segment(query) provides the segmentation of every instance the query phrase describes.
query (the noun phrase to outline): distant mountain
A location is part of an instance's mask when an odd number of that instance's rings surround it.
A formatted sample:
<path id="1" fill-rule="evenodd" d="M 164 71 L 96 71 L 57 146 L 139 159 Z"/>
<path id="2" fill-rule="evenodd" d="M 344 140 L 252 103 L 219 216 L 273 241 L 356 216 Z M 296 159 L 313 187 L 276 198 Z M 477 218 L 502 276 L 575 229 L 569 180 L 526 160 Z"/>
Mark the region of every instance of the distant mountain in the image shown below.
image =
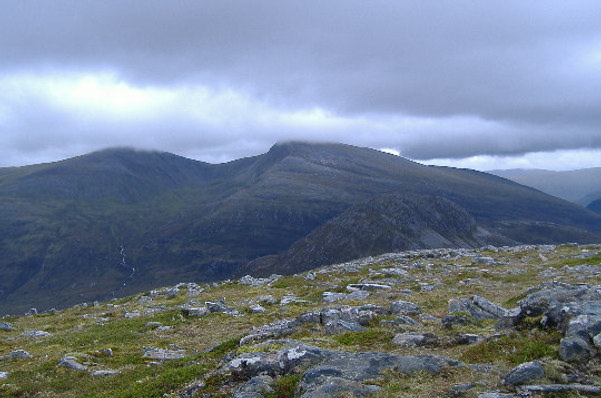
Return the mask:
<path id="1" fill-rule="evenodd" d="M 506 178 L 521 184 L 536 188 L 546 193 L 578 204 L 582 206 L 586 207 L 596 200 L 601 199 L 601 167 L 568 171 L 555 171 L 535 169 L 524 169 L 494 170 L 489 172 L 491 173 Z"/>
<path id="2" fill-rule="evenodd" d="M 339 144 L 314 144 L 293 142 L 277 144 L 265 154 L 216 165 L 196 161 L 166 153 L 114 148 L 50 164 L 0 169 L 0 313 L 19 313 L 33 306 L 41 310 L 134 293 L 183 281 L 207 282 L 229 278 L 242 273 L 290 273 L 331 262 L 387 251 L 443 246 L 468 247 L 490 244 L 577 242 L 601 242 L 601 217 L 578 206 L 496 176 L 475 171 L 422 165 L 380 151 Z"/>

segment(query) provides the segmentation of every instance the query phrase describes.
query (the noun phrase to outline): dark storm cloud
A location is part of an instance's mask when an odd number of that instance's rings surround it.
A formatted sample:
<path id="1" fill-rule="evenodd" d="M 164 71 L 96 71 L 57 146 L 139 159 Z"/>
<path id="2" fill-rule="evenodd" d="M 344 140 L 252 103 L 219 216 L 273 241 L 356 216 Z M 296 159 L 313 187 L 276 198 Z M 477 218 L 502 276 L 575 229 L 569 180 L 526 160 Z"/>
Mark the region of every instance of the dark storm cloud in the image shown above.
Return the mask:
<path id="1" fill-rule="evenodd" d="M 245 1 L 68 1 L 36 2 L 27 0 L 5 4 L 0 17 L 0 74 L 9 82 L 12 76 L 47 76 L 109 73 L 115 76 L 115 87 L 122 83 L 139 90 L 175 91 L 179 97 L 157 111 L 134 118 L 107 117 L 90 103 L 90 116 L 80 109 L 74 116 L 70 106 L 56 106 L 53 99 L 39 99 L 30 91 L 16 90 L 17 94 L 0 102 L 0 119 L 11 120 L 3 126 L 4 144 L 10 148 L 15 133 L 14 151 L 28 149 L 15 135 L 24 134 L 43 136 L 35 145 L 58 148 L 67 136 L 83 148 L 128 143 L 208 156 L 222 150 L 230 157 L 260 152 L 277 140 L 306 138 L 394 148 L 410 158 L 422 159 L 514 154 L 565 149 L 601 148 L 601 8 L 597 1 L 496 2 L 446 1 Z M 196 101 L 199 108 L 210 107 L 211 112 L 198 116 L 189 101 Z M 211 96 L 185 96 L 186 91 L 210 90 Z M 229 114 L 220 115 L 212 94 Z M 232 102 L 222 97 L 232 90 L 235 94 Z"/>

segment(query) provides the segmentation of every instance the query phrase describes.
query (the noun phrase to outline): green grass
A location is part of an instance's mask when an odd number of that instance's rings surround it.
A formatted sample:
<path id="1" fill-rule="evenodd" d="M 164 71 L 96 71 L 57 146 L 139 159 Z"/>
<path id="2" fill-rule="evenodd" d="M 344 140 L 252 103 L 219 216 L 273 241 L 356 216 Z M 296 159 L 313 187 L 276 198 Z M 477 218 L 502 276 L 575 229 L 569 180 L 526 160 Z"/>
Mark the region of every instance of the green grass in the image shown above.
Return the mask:
<path id="1" fill-rule="evenodd" d="M 300 374 L 294 374 L 292 375 L 283 376 L 277 379 L 273 387 L 274 391 L 275 392 L 269 393 L 264 397 L 269 398 L 293 398 L 296 387 L 300 380 L 302 375 Z"/>
<path id="2" fill-rule="evenodd" d="M 359 346 L 367 348 L 373 347 L 384 344 L 389 344 L 394 336 L 389 330 L 377 328 L 373 328 L 365 331 L 361 331 L 347 332 L 333 337 L 333 340 L 342 345 L 347 346 Z"/>
<path id="3" fill-rule="evenodd" d="M 471 346 L 461 355 L 460 360 L 470 363 L 495 363 L 504 362 L 514 366 L 526 362 L 547 357 L 558 358 L 558 347 L 560 336 L 558 332 L 554 331 L 525 331 L 523 332 L 499 337 L 498 339 L 491 340 Z"/>

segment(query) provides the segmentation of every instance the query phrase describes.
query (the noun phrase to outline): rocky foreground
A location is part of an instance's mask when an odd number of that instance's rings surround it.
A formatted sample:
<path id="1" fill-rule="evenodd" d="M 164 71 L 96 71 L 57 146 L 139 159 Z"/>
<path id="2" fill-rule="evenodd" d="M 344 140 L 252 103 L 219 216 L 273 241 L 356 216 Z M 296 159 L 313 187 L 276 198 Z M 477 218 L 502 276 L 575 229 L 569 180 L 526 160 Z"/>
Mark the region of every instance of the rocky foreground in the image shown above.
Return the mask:
<path id="1" fill-rule="evenodd" d="M 548 246 L 488 247 L 479 250 L 441 249 L 388 254 L 326 267 L 290 277 L 246 278 L 209 285 L 184 283 L 105 303 L 84 303 L 68 310 L 38 313 L 33 308 L 27 315 L 0 319 L 0 395 L 19 397 L 165 397 L 235 397 L 239 398 L 282 397 L 495 397 L 598 396 L 601 392 L 601 246 Z"/>

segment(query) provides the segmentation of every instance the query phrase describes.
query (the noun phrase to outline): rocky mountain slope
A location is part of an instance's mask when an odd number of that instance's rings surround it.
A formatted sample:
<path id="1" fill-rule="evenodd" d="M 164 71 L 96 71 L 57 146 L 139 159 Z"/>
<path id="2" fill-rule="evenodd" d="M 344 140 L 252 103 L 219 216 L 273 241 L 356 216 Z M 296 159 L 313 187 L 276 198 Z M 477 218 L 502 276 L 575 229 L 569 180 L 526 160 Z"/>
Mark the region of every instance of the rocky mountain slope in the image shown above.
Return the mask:
<path id="1" fill-rule="evenodd" d="M 380 252 L 442 246 L 473 247 L 490 244 L 601 242 L 601 216 L 559 199 L 488 174 L 467 170 L 427 166 L 374 150 L 338 144 L 281 143 L 262 155 L 215 166 L 166 153 L 111 149 L 55 163 L 0 170 L 0 313 L 19 313 L 34 305 L 40 309 L 61 308 L 80 302 L 124 296 L 182 280 L 199 282 L 216 281 L 246 274 L 292 273 L 311 267 Z M 283 268 L 272 257 L 282 260 Z"/>
<path id="2" fill-rule="evenodd" d="M 564 199 L 588 208 L 595 200 L 601 200 L 601 168 L 590 168 L 570 171 L 556 171 L 532 169 L 495 170 L 490 172 L 521 184 L 533 187 L 551 195 Z"/>
<path id="3" fill-rule="evenodd" d="M 225 397 L 250 398 L 299 397 L 454 397 L 477 398 L 598 396 L 601 389 L 601 245 L 527 246 L 415 250 L 353 260 L 289 276 L 249 277 L 209 284 L 181 283 L 106 302 L 89 302 L 64 310 L 0 318 L 0 397 Z"/>

